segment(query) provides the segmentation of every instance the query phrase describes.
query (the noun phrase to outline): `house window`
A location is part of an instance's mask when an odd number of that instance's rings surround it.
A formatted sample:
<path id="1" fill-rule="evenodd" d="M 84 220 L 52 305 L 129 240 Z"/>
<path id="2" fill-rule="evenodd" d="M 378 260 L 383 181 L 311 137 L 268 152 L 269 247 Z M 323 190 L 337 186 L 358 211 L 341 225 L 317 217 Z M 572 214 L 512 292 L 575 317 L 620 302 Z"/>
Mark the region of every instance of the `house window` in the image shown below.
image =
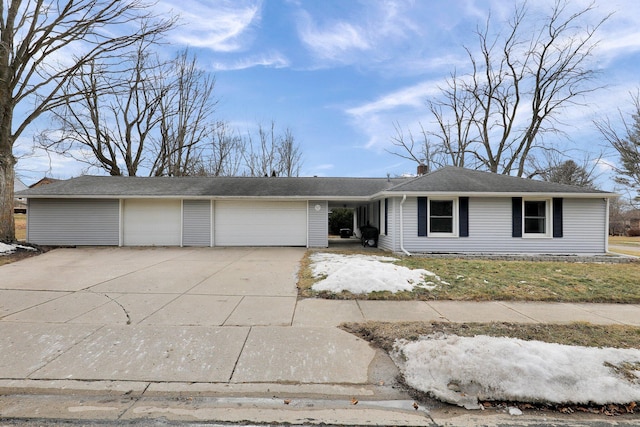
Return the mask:
<path id="1" fill-rule="evenodd" d="M 439 200 L 429 199 L 429 213 L 428 218 L 429 230 L 429 234 L 434 235 L 443 235 L 454 236 L 456 228 L 455 205 L 455 200 Z"/>
<path id="2" fill-rule="evenodd" d="M 469 199 L 466 197 L 443 199 L 434 199 L 426 197 L 417 197 L 417 235 L 426 237 L 430 236 L 439 237 L 469 237 Z"/>
<path id="3" fill-rule="evenodd" d="M 524 200 L 523 205 L 523 223 L 524 235 L 535 236 L 545 236 L 549 235 L 550 225 L 549 204 L 547 200 Z"/>

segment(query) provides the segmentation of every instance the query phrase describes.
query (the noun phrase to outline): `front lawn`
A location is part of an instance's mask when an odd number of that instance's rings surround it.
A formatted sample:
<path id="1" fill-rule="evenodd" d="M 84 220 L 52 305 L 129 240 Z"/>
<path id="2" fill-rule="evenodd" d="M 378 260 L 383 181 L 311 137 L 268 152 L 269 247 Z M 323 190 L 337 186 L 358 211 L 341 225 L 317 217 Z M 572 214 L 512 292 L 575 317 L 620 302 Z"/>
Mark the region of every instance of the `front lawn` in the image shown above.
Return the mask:
<path id="1" fill-rule="evenodd" d="M 26 214 L 14 214 L 15 229 L 16 241 L 26 241 Z"/>
<path id="2" fill-rule="evenodd" d="M 588 302 L 607 303 L 640 303 L 640 262 L 620 263 L 597 263 L 473 260 L 467 259 L 407 257 L 399 258 L 394 264 L 414 269 L 422 269 L 435 273 L 440 280 L 435 282 L 437 286 L 432 289 L 417 286 L 413 291 L 387 292 L 373 292 L 366 294 L 354 294 L 344 291 L 339 293 L 317 292 L 311 286 L 321 278 L 313 278 L 310 256 L 312 252 L 308 252 L 302 261 L 298 285 L 301 296 L 347 299 L 441 300 L 462 300 L 483 301 L 498 300 L 521 301 Z"/>
<path id="3" fill-rule="evenodd" d="M 616 245 L 628 246 L 633 247 L 640 247 L 640 236 L 631 236 L 633 237 L 625 236 L 609 236 L 609 244 Z"/>
<path id="4" fill-rule="evenodd" d="M 439 333 L 469 337 L 480 335 L 514 338 L 526 340 L 535 340 L 550 343 L 591 347 L 640 348 L 640 328 L 626 325 L 595 325 L 582 322 L 567 324 L 527 324 L 498 322 L 486 323 L 411 322 L 386 322 L 368 321 L 361 323 L 346 323 L 341 325 L 342 329 L 366 340 L 388 352 L 392 351 L 394 342 L 399 339 L 414 341 L 423 336 Z"/>

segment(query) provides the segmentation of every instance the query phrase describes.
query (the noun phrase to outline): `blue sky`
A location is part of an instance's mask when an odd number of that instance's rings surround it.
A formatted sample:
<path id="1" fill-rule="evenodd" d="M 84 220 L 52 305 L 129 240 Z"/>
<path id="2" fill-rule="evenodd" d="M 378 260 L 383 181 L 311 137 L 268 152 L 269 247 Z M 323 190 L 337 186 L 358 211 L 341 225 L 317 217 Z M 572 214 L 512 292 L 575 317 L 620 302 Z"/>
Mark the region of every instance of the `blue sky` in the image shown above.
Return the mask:
<path id="1" fill-rule="evenodd" d="M 216 76 L 217 117 L 242 131 L 274 120 L 279 129 L 290 128 L 303 151 L 302 176 L 384 176 L 415 172 L 415 164 L 388 154 L 396 122 L 404 129 L 417 129 L 419 121 L 428 126 L 431 121 L 424 102 L 427 97 L 436 93 L 450 72 L 466 73 L 470 65 L 463 47 L 476 48 L 475 27 L 484 23 L 490 12 L 496 26 L 507 19 L 513 11 L 513 2 L 508 0 L 210 0 L 161 0 L 156 7 L 162 12 L 171 10 L 181 15 L 183 25 L 169 35 L 164 49 L 167 56 L 187 46 L 197 55 L 200 66 Z M 630 112 L 630 94 L 640 87 L 640 3 L 636 0 L 596 0 L 596 10 L 590 21 L 615 12 L 597 34 L 601 42 L 593 57 L 593 67 L 601 72 L 599 84 L 607 85 L 607 89 L 596 92 L 587 99 L 587 106 L 573 108 L 564 115 L 568 124 L 565 135 L 556 141 L 578 160 L 584 159 L 584 150 L 595 152 L 607 148 L 591 121 L 607 116 L 615 119 L 618 107 Z M 28 184 L 45 175 L 64 178 L 80 174 L 85 166 L 59 157 L 48 157 L 38 154 L 18 161 L 17 172 Z M 531 13 L 548 12 L 553 0 L 529 1 Z M 19 143 L 19 150 L 26 151 L 33 137 L 26 133 Z M 571 7 L 582 7 L 590 2 L 574 0 Z M 609 187 L 606 176 L 599 181 L 602 187 Z M 616 162 L 611 153 L 605 160 Z"/>

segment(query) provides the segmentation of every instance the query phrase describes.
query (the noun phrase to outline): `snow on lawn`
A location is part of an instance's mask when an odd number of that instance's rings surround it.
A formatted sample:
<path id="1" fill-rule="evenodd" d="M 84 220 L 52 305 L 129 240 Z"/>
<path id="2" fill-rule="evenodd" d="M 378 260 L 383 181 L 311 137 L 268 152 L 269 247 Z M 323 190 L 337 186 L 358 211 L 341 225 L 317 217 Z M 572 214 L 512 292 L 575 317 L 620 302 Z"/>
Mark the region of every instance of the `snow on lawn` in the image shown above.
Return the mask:
<path id="1" fill-rule="evenodd" d="M 479 408 L 478 400 L 500 400 L 513 401 L 588 404 L 627 403 L 640 400 L 640 349 L 595 348 L 563 345 L 517 339 L 480 336 L 470 338 L 448 335 L 432 335 L 413 342 L 398 340 L 392 357 L 403 373 L 408 385 L 421 391 L 430 393 L 438 399 L 472 409 Z"/>
<path id="2" fill-rule="evenodd" d="M 348 291 L 355 294 L 364 294 L 376 291 L 389 291 L 393 293 L 400 291 L 410 291 L 417 286 L 427 289 L 432 289 L 437 286 L 430 279 L 440 282 L 440 278 L 430 271 L 419 269 L 412 270 L 408 268 L 391 264 L 398 259 L 391 257 L 364 255 L 346 255 L 318 252 L 311 255 L 312 266 L 311 264 L 312 273 L 315 278 L 325 277 L 311 287 L 316 291 L 328 291 L 336 293 L 343 291 Z"/>
<path id="3" fill-rule="evenodd" d="M 32 247 L 25 246 L 16 244 L 8 244 L 0 242 L 0 256 L 14 253 L 18 249 L 30 250 L 35 251 L 36 249 Z"/>

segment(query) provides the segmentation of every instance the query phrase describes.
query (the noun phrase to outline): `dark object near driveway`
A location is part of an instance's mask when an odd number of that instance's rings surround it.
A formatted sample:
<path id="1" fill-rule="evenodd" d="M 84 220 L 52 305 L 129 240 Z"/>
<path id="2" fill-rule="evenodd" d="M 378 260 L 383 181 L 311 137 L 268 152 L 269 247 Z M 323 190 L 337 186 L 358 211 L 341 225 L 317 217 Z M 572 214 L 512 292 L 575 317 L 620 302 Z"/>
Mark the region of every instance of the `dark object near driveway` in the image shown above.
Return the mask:
<path id="1" fill-rule="evenodd" d="M 343 228 L 341 229 L 340 230 L 340 237 L 343 238 L 349 238 L 352 236 L 352 232 L 351 229 L 347 228 Z"/>
<path id="2" fill-rule="evenodd" d="M 362 245 L 365 247 L 377 247 L 378 242 L 379 232 L 378 228 L 368 225 L 360 227 Z"/>

